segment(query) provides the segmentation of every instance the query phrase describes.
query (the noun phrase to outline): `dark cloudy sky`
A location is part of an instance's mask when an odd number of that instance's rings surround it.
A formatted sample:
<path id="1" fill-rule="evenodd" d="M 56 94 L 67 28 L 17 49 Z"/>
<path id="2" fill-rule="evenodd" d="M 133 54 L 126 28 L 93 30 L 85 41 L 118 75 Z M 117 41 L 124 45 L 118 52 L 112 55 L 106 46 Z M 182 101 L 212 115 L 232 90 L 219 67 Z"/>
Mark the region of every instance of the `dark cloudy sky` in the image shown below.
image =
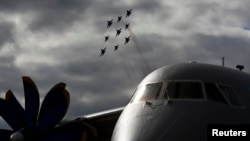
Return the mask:
<path id="1" fill-rule="evenodd" d="M 5 0 L 0 0 L 0 96 L 4 98 L 6 90 L 11 89 L 22 104 L 24 103 L 22 82 L 21 77 L 25 75 L 31 77 L 37 85 L 42 99 L 52 86 L 62 81 L 67 84 L 67 88 L 71 95 L 71 104 L 66 117 L 78 116 L 122 106 L 126 104 L 136 86 L 147 73 L 159 67 L 170 64 L 186 62 L 192 60 L 205 63 L 221 65 L 221 56 L 226 57 L 226 67 L 233 67 L 237 64 L 245 65 L 245 71 L 250 72 L 249 54 L 250 50 L 250 2 L 246 0 L 229 1 L 225 0 L 211 0 L 207 1 L 195 0 L 117 0 L 47 0 L 39 1 L 27 0 L 23 1 Z M 123 29 L 120 36 L 115 37 L 115 30 L 121 27 L 130 22 L 131 33 Z M 124 46 L 124 38 L 132 33 L 136 35 L 134 39 Z M 105 22 L 110 19 L 114 19 L 114 23 L 108 30 Z M 108 47 L 105 55 L 100 58 L 100 48 Z M 131 17 L 125 18 L 127 9 L 134 9 Z M 116 43 L 120 45 L 118 51 L 114 52 L 113 47 Z M 124 16 L 121 23 L 116 22 L 118 16 Z M 104 42 L 104 36 L 110 35 L 108 42 Z M 5 126 L 0 122 L 1 127 Z"/>

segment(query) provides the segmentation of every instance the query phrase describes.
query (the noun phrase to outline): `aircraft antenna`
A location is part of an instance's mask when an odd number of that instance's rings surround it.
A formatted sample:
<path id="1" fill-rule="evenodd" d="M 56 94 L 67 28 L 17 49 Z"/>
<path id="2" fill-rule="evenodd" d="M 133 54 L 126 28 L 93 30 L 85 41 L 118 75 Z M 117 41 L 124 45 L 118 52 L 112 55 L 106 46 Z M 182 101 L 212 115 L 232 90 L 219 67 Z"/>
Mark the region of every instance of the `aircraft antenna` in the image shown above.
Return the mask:
<path id="1" fill-rule="evenodd" d="M 224 68 L 225 63 L 224 65 L 225 61 L 225 57 L 222 57 L 222 65 Z"/>
<path id="2" fill-rule="evenodd" d="M 244 66 L 243 65 L 236 65 L 236 68 L 240 70 L 241 72 L 244 68 Z"/>

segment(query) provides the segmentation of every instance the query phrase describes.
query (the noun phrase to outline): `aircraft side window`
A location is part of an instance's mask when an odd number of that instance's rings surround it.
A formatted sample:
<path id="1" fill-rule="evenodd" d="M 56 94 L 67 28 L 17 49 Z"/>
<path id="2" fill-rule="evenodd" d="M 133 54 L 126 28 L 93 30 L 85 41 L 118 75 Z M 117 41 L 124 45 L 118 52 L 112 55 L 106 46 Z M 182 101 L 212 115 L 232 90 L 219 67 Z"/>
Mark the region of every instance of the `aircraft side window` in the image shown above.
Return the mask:
<path id="1" fill-rule="evenodd" d="M 234 91 L 231 87 L 222 85 L 219 85 L 220 90 L 221 90 L 231 104 L 235 106 L 242 106 L 242 105 L 239 99 L 236 95 Z"/>
<path id="2" fill-rule="evenodd" d="M 169 81 L 167 84 L 166 92 L 165 93 L 164 98 L 165 98 L 168 99 L 166 98 L 173 99 L 174 97 L 175 87 L 174 83 L 175 84 L 173 81 Z"/>
<path id="3" fill-rule="evenodd" d="M 214 83 L 207 83 L 209 82 L 205 83 L 205 88 L 207 99 L 210 100 L 220 102 L 227 104 L 227 102 L 222 94 L 218 88 Z"/>
<path id="4" fill-rule="evenodd" d="M 176 81 L 174 82 L 169 82 L 167 88 L 167 92 L 170 100 L 171 99 L 203 99 L 203 95 L 202 86 L 200 82 L 184 81 Z"/>
<path id="5" fill-rule="evenodd" d="M 132 98 L 132 101 L 135 102 L 141 101 L 154 100 L 158 99 L 159 96 L 162 88 L 163 83 L 161 82 L 159 83 L 153 83 L 140 86 L 137 90 L 134 95 L 134 98 Z"/>

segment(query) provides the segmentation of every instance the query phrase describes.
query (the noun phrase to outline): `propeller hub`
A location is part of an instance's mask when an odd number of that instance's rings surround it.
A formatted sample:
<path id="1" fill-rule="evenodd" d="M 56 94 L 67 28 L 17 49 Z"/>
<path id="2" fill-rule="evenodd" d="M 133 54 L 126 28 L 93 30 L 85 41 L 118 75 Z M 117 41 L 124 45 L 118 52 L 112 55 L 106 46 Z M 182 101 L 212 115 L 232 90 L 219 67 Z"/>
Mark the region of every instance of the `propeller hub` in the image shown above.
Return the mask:
<path id="1" fill-rule="evenodd" d="M 24 137 L 22 133 L 18 131 L 19 132 L 14 132 L 10 137 L 10 141 L 23 141 L 24 139 Z"/>

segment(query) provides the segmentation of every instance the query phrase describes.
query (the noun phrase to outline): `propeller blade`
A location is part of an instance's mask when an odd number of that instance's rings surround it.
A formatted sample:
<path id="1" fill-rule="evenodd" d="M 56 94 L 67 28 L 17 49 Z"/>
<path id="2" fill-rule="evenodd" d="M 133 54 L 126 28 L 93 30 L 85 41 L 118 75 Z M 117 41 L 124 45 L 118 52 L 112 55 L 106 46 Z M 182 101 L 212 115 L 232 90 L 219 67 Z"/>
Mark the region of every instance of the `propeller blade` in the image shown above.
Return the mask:
<path id="1" fill-rule="evenodd" d="M 40 103 L 39 100 L 39 93 L 37 88 L 34 82 L 28 77 L 23 77 L 23 82 L 25 98 L 25 112 L 26 126 L 29 128 L 34 127 L 36 125 L 37 119 L 39 108 Z"/>
<path id="2" fill-rule="evenodd" d="M 51 89 L 45 97 L 41 107 L 38 122 L 38 130 L 41 132 L 53 127 L 57 124 L 59 123 L 66 113 L 69 105 L 69 94 L 67 90 L 65 90 L 66 84 L 64 83 L 59 83 Z"/>
<path id="3" fill-rule="evenodd" d="M 22 128 L 25 124 L 25 117 L 24 119 L 25 112 L 23 108 L 17 100 L 15 96 L 14 95 L 11 90 L 8 90 L 6 93 L 5 100 L 12 106 L 15 111 L 17 116 L 18 116 L 20 124 L 21 124 L 21 127 L 19 127 L 19 129 Z"/>
<path id="4" fill-rule="evenodd" d="M 20 122 L 19 123 L 19 118 L 15 111 L 15 110 L 10 103 L 9 103 L 5 100 L 1 98 L 0 99 L 0 116 L 2 116 L 2 117 L 8 124 L 13 130 L 19 130 L 22 126 Z"/>
<path id="5" fill-rule="evenodd" d="M 2 129 L 0 129 L 0 137 L 1 141 L 10 141 L 10 137 L 13 132 L 13 131 Z"/>

